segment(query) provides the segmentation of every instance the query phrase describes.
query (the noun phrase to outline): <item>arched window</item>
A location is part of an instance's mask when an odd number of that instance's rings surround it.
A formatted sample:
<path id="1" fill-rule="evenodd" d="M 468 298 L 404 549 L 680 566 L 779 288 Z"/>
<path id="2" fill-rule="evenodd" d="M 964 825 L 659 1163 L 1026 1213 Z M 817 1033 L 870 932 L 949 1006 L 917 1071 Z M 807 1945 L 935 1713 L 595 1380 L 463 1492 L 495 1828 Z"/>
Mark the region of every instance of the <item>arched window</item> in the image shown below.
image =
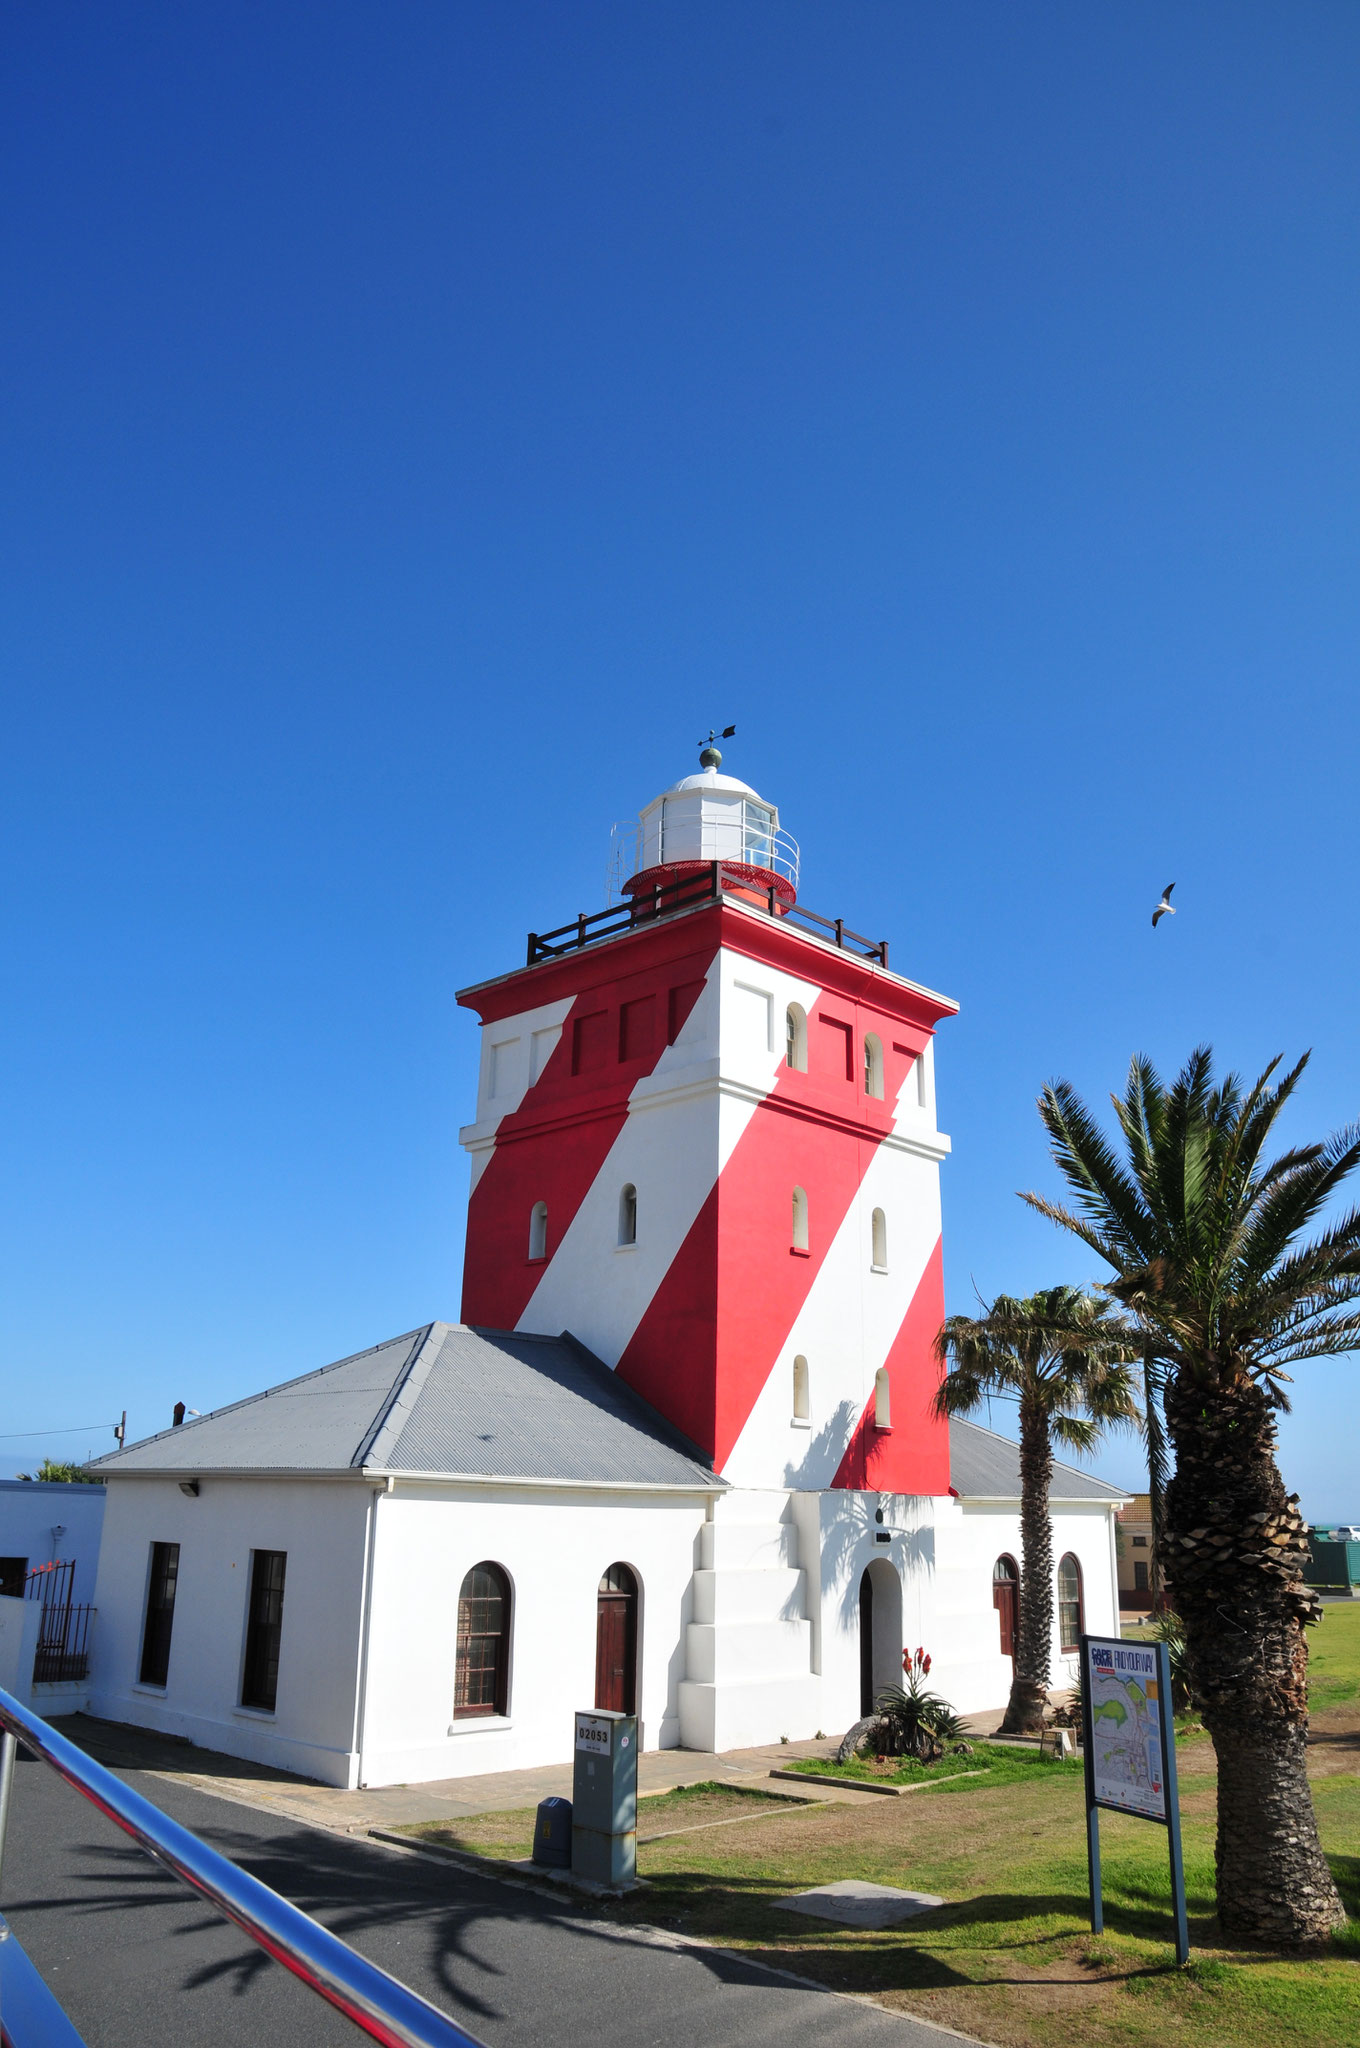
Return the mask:
<path id="1" fill-rule="evenodd" d="M 807 1071 L 807 1045 L 806 1014 L 800 1005 L 795 1003 L 788 1006 L 786 1014 L 786 1063 L 789 1069 L 796 1071 Z"/>
<path id="2" fill-rule="evenodd" d="M 617 1561 L 602 1574 L 597 1591 L 597 1646 L 595 1707 L 600 1710 L 633 1714 L 636 1710 L 638 1583 L 629 1565 Z"/>
<path id="3" fill-rule="evenodd" d="M 867 1096 L 882 1099 L 884 1095 L 884 1072 L 882 1042 L 875 1033 L 866 1033 L 864 1041 L 864 1088 Z"/>
<path id="4" fill-rule="evenodd" d="M 805 1356 L 797 1355 L 793 1363 L 793 1417 L 795 1421 L 806 1421 L 810 1419 L 810 1379 L 808 1362 Z"/>
<path id="5" fill-rule="evenodd" d="M 874 1423 L 876 1428 L 885 1431 L 891 1429 L 890 1391 L 889 1373 L 886 1367 L 881 1367 L 875 1372 L 874 1389 Z"/>
<path id="6" fill-rule="evenodd" d="M 1014 1659 L 1018 1627 L 1019 1574 L 1015 1561 L 1011 1556 L 1004 1554 L 996 1559 L 993 1569 L 993 1602 L 999 1617 L 1000 1639 L 1000 1654 Z"/>
<path id="7" fill-rule="evenodd" d="M 625 1184 L 620 1194 L 618 1216 L 618 1245 L 623 1246 L 635 1245 L 637 1236 L 637 1194 L 634 1184 Z"/>
<path id="8" fill-rule="evenodd" d="M 540 1201 L 534 1204 L 530 1215 L 528 1256 L 530 1260 L 544 1260 L 547 1255 L 547 1230 L 548 1214 L 546 1202 Z"/>
<path id="9" fill-rule="evenodd" d="M 1063 1652 L 1076 1652 L 1079 1648 L 1083 1625 L 1082 1577 L 1079 1562 L 1072 1553 L 1063 1555 L 1058 1568 L 1058 1598 L 1060 1647 Z"/>
<path id="10" fill-rule="evenodd" d="M 505 1715 L 507 1710 L 511 1616 L 511 1594 L 508 1576 L 498 1564 L 484 1561 L 473 1567 L 463 1579 L 458 1602 L 454 1719 Z"/>
<path id="11" fill-rule="evenodd" d="M 800 1187 L 795 1187 L 792 1192 L 792 1216 L 791 1220 L 792 1234 L 791 1242 L 794 1249 L 800 1251 L 807 1251 L 809 1246 L 808 1205 L 806 1192 Z"/>
<path id="12" fill-rule="evenodd" d="M 876 1207 L 872 1213 L 871 1233 L 872 1241 L 871 1261 L 873 1270 L 880 1272 L 887 1272 L 887 1247 L 886 1217 L 883 1209 Z"/>

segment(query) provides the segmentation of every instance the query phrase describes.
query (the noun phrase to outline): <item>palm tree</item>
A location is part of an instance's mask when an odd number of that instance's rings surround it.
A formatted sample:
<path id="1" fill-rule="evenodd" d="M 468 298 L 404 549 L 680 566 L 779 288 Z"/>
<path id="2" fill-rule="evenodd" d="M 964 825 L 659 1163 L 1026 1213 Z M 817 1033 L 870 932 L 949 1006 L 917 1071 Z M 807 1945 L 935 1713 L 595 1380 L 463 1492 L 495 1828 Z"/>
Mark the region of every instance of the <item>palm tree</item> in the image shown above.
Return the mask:
<path id="1" fill-rule="evenodd" d="M 1231 1073 L 1215 1083 L 1211 1050 L 1200 1047 L 1168 1090 L 1147 1060 L 1135 1057 L 1117 1113 L 1124 1148 L 1112 1145 L 1069 1083 L 1050 1084 L 1038 1103 L 1057 1165 L 1072 1191 L 1074 1210 L 1031 1194 L 1024 1199 L 1081 1238 L 1115 1273 L 1107 1289 L 1140 1324 L 1158 1366 L 1175 1470 L 1165 1490 L 1163 1560 L 1186 1635 L 1192 1685 L 1218 1759 L 1217 1891 L 1220 1926 L 1233 1938 L 1299 1948 L 1323 1941 L 1345 1918 L 1320 1844 L 1305 1770 L 1307 1627 L 1321 1611 L 1302 1579 L 1308 1545 L 1295 1494 L 1287 1496 L 1275 1461 L 1276 1411 L 1288 1406 L 1282 1385 L 1294 1360 L 1352 1351 L 1360 1340 L 1360 1212 L 1353 1211 L 1301 1243 L 1360 1159 L 1360 1132 L 1354 1129 L 1266 1160 L 1263 1148 L 1307 1061 L 1273 1084 L 1276 1059 L 1248 1091 Z"/>
<path id="2" fill-rule="evenodd" d="M 1053 1613 L 1053 1549 L 1049 1502 L 1054 1442 L 1084 1453 L 1092 1448 L 1105 1422 L 1134 1420 L 1133 1381 L 1125 1360 L 1136 1352 L 1125 1323 L 1106 1305 L 1072 1287 L 1057 1287 L 1022 1300 L 1000 1295 L 979 1318 L 957 1315 L 946 1320 L 936 1340 L 937 1357 L 951 1368 L 934 1397 L 938 1415 L 965 1416 L 994 1394 L 1017 1399 L 1019 1408 L 1021 1491 L 1022 1569 L 1013 1683 L 1001 1732 L 1025 1732 L 1041 1726 L 1049 1688 Z"/>

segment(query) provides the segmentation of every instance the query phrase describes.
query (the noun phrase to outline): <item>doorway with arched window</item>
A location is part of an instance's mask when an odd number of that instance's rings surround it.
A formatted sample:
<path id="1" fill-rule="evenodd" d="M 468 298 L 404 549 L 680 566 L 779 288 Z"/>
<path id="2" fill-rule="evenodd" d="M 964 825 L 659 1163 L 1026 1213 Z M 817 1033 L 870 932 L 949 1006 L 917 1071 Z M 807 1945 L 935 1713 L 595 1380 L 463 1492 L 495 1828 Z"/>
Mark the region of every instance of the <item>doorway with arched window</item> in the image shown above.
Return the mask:
<path id="1" fill-rule="evenodd" d="M 1000 1619 L 1000 1653 L 1014 1661 L 1018 1632 L 1019 1572 L 1014 1557 L 1004 1554 L 996 1559 L 993 1570 L 993 1602 Z"/>
<path id="2" fill-rule="evenodd" d="M 637 1694 L 636 1677 L 638 1626 L 638 1580 L 629 1566 L 617 1561 L 602 1574 L 597 1591 L 597 1642 L 595 1704 L 598 1710 L 635 1714 Z"/>

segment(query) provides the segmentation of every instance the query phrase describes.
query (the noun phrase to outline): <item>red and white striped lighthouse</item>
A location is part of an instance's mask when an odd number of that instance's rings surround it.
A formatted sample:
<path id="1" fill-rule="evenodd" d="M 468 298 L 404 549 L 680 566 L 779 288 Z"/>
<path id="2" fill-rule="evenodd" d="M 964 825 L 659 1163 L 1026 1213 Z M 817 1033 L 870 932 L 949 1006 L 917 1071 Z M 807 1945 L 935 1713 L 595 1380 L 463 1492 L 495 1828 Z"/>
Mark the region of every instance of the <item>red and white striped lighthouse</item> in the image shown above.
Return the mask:
<path id="1" fill-rule="evenodd" d="M 526 966 L 459 994 L 483 1021 L 477 1120 L 460 1134 L 473 1162 L 462 1314 L 466 1323 L 578 1337 L 703 1450 L 732 1485 L 752 1489 L 874 1489 L 898 1495 L 948 1494 L 948 1430 L 929 1411 L 939 1374 L 931 1346 L 943 1314 L 938 1169 L 950 1142 L 937 1131 L 932 1047 L 935 1025 L 958 1006 L 888 968 L 888 950 L 802 908 L 797 899 L 797 846 L 781 831 L 777 809 L 729 775 L 711 744 L 697 774 L 684 778 L 643 810 L 614 908 L 530 939 Z"/>

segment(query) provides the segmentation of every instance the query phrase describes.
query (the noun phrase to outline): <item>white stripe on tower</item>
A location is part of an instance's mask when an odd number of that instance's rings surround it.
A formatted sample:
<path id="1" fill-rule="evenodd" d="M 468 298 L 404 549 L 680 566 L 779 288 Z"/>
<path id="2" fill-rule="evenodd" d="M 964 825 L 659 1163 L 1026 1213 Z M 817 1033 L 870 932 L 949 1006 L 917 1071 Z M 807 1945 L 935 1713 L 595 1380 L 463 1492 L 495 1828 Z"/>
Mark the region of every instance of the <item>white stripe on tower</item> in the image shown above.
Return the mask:
<path id="1" fill-rule="evenodd" d="M 736 1486 L 828 1488 L 873 1392 L 875 1371 L 886 1362 L 941 1233 L 938 1162 L 944 1148 L 932 1124 L 915 1106 L 916 1068 L 912 1063 L 899 1090 L 891 1134 L 880 1143 L 722 1472 Z M 808 1361 L 811 1403 L 810 1428 L 804 1431 L 791 1426 L 793 1362 L 800 1355 Z M 887 1224 L 888 1271 L 871 1273 L 873 1212 L 882 1208 Z"/>
<path id="2" fill-rule="evenodd" d="M 576 999 L 574 995 L 487 1023 L 482 1029 L 476 1122 L 459 1131 L 460 1142 L 471 1154 L 471 1193 L 495 1153 L 495 1134 L 501 1122 L 520 1108 L 526 1094 L 541 1075 L 558 1044 L 564 1022 Z"/>
<path id="3" fill-rule="evenodd" d="M 628 1117 L 519 1320 L 518 1328 L 548 1335 L 568 1329 L 611 1367 L 618 1363 L 757 1107 L 774 1088 L 784 1056 L 787 1005 L 797 1002 L 810 1014 L 821 993 L 819 986 L 720 948 L 707 970 L 705 987 L 678 1037 L 630 1093 Z M 637 1191 L 637 1237 L 631 1248 L 618 1246 L 619 1200 L 625 1184 Z"/>

